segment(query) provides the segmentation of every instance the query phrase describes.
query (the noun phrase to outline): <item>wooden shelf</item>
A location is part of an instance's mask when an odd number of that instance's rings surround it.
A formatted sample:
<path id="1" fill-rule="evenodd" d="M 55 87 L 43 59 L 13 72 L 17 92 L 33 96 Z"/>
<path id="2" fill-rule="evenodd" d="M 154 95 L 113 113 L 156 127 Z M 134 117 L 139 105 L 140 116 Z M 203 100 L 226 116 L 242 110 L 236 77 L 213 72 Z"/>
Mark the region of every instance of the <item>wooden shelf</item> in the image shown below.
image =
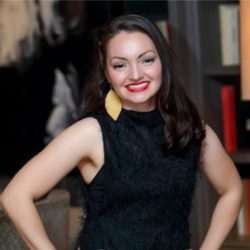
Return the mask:
<path id="1" fill-rule="evenodd" d="M 240 67 L 238 66 L 224 66 L 220 65 L 222 66 L 217 66 L 209 67 L 205 68 L 205 72 L 204 72 L 206 76 L 213 77 L 217 77 L 234 76 L 239 76 L 240 72 Z"/>
<path id="2" fill-rule="evenodd" d="M 236 232 L 236 227 L 235 225 L 232 231 L 227 238 L 224 244 L 223 245 L 222 250 L 245 250 L 250 249 L 250 235 L 238 235 Z"/>
<path id="3" fill-rule="evenodd" d="M 243 149 L 245 150 L 241 150 L 234 153 L 230 153 L 230 156 L 236 165 L 238 164 L 243 165 L 249 165 L 250 167 L 250 149 Z"/>

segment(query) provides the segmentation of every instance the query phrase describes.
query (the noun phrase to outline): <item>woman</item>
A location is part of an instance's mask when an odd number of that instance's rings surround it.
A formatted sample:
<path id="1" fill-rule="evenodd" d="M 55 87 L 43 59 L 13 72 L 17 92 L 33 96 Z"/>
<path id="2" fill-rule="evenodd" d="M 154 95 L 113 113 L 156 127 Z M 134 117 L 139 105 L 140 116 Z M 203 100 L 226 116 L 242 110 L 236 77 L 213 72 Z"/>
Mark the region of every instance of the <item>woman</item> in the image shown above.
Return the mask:
<path id="1" fill-rule="evenodd" d="M 33 201 L 45 194 L 72 169 L 77 166 L 81 174 L 86 204 L 87 215 L 77 243 L 78 249 L 132 250 L 151 249 L 185 250 L 190 248 L 190 237 L 188 219 L 198 171 L 201 170 L 211 183 L 220 197 L 214 212 L 208 232 L 200 248 L 202 250 L 215 250 L 219 249 L 237 217 L 242 195 L 241 181 L 232 162 L 225 152 L 213 130 L 203 122 L 194 106 L 180 87 L 175 77 L 173 58 L 163 37 L 154 24 L 145 18 L 137 15 L 126 15 L 115 19 L 101 31 L 97 38 L 96 47 L 96 55 L 92 79 L 87 86 L 84 109 L 85 117 L 64 131 L 41 152 L 25 165 L 8 185 L 1 198 L 3 206 L 22 237 L 31 249 L 55 249 L 46 234 L 34 206 Z"/>

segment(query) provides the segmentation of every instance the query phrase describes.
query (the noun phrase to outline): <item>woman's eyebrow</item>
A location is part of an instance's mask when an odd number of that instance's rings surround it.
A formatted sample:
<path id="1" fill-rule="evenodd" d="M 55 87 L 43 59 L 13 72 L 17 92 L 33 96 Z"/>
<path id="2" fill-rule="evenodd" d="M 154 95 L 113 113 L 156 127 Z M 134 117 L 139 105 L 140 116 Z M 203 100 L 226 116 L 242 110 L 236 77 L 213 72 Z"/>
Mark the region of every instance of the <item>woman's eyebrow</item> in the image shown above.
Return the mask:
<path id="1" fill-rule="evenodd" d="M 111 57 L 110 60 L 117 59 L 126 61 L 127 59 L 123 57 L 115 56 L 113 57 Z"/>
<path id="2" fill-rule="evenodd" d="M 151 50 L 148 50 L 139 55 L 138 58 L 141 58 L 142 57 L 149 52 L 157 53 L 155 51 L 150 49 Z"/>
<path id="3" fill-rule="evenodd" d="M 114 56 L 113 58 L 112 56 L 110 60 L 115 59 L 127 61 L 128 60 L 124 57 Z M 137 57 L 140 58 L 142 57 L 149 52 L 157 53 L 153 50 L 148 50 L 144 52 Z"/>

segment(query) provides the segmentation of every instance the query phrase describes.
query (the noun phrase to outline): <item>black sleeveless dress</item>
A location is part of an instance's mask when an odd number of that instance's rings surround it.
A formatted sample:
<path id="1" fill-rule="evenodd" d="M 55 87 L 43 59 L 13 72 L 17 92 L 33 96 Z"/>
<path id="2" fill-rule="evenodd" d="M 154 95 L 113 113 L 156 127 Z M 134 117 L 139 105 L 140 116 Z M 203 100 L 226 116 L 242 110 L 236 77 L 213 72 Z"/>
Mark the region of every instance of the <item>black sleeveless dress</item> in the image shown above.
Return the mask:
<path id="1" fill-rule="evenodd" d="M 84 208 L 87 214 L 83 222 L 83 226 L 76 245 L 82 250 L 187 250 L 190 246 L 190 236 L 188 219 L 191 207 L 193 193 L 196 181 L 200 152 L 201 142 L 193 138 L 184 149 L 177 153 L 167 152 L 164 147 L 164 124 L 159 111 L 142 112 L 130 111 L 123 109 L 117 121 L 113 121 L 104 110 L 92 115 L 100 124 L 103 136 L 105 161 L 103 166 L 90 184 L 86 185 L 82 179 L 82 184 L 85 200 Z"/>

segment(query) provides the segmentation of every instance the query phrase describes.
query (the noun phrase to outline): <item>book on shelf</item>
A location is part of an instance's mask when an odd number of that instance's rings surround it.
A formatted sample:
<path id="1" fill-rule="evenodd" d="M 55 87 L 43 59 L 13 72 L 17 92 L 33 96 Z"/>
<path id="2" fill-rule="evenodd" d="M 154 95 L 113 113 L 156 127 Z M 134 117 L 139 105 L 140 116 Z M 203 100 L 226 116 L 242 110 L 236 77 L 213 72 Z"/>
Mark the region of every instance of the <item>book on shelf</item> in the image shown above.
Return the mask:
<path id="1" fill-rule="evenodd" d="M 221 99 L 222 114 L 223 132 L 223 143 L 225 148 L 227 152 L 235 152 L 237 149 L 237 142 L 236 117 L 235 96 L 235 89 L 233 85 L 222 85 L 220 89 Z"/>
<path id="2" fill-rule="evenodd" d="M 171 39 L 170 26 L 169 20 L 159 20 L 155 21 L 155 23 L 156 25 L 165 37 L 169 45 L 171 43 Z"/>
<path id="3" fill-rule="evenodd" d="M 241 76 L 241 99 L 244 101 L 250 101 L 250 86 L 249 81 L 250 83 L 250 51 L 249 47 L 250 35 L 250 31 L 249 27 L 250 21 L 250 1 L 240 1 L 240 46 L 241 62 L 240 66 L 241 70 L 240 74 Z"/>
<path id="4" fill-rule="evenodd" d="M 239 65 L 240 63 L 240 44 L 239 35 L 240 37 L 239 28 L 239 5 L 237 4 L 220 4 L 219 7 L 219 15 L 220 33 L 221 49 L 221 53 L 222 65 L 225 66 Z"/>

